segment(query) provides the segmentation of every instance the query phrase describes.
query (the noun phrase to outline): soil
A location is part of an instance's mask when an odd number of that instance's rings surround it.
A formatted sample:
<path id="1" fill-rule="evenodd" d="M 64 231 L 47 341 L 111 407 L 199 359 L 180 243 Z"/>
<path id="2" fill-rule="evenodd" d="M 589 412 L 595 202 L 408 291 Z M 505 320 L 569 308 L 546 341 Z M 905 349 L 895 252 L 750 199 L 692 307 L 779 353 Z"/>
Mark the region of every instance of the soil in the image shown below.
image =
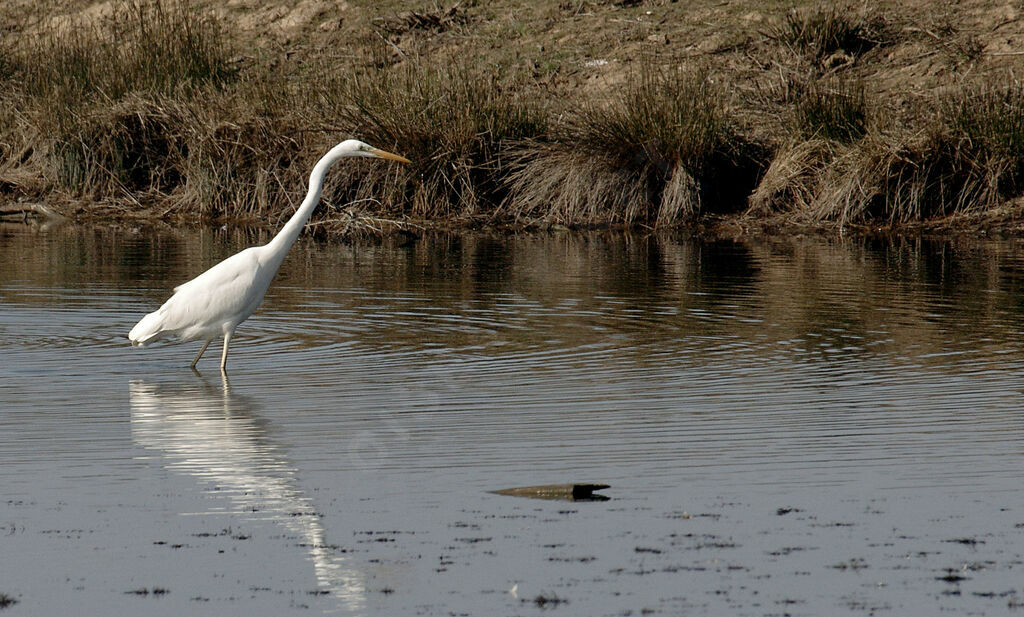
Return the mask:
<path id="1" fill-rule="evenodd" d="M 802 73 L 827 73 L 862 79 L 877 114 L 897 122 L 918 112 L 922 101 L 969 78 L 990 74 L 1011 83 L 1024 68 L 1024 21 L 1019 3 L 996 0 L 967 0 L 938 6 L 923 0 L 860 3 L 850 9 L 868 16 L 878 27 L 878 44 L 862 55 L 833 54 L 817 65 L 779 42 L 774 34 L 790 9 L 813 9 L 824 5 L 814 2 L 627 0 L 569 0 L 476 2 L 363 2 L 259 0 L 194 0 L 191 4 L 216 12 L 246 51 L 237 59 L 241 64 L 258 55 L 296 68 L 327 58 L 365 58 L 367 48 L 395 63 L 414 56 L 442 63 L 453 55 L 478 58 L 479 63 L 527 70 L 537 97 L 582 96 L 587 100 L 612 96 L 643 63 L 707 66 L 712 78 L 727 81 L 738 116 L 752 134 L 770 143 L 781 135 L 781 120 L 776 102 Z M 120 1 L 15 0 L 0 11 L 0 30 L 11 40 L 86 19 L 99 19 L 124 6 Z M 1021 204 L 1013 203 L 979 218 L 924 222 L 925 229 L 1020 230 Z M 734 217 L 701 221 L 700 228 L 726 234 L 773 227 Z M 73 218 L 119 219 L 116 207 L 72 209 Z"/>

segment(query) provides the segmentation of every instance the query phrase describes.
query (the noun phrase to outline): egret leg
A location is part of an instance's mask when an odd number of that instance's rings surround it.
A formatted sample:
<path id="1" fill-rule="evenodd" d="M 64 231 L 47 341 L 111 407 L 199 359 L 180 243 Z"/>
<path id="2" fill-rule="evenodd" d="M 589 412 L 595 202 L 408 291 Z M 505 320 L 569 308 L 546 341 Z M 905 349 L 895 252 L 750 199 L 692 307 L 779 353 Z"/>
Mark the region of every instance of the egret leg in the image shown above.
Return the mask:
<path id="1" fill-rule="evenodd" d="M 226 363 L 228 354 L 229 344 L 230 340 L 232 336 L 232 332 L 226 332 L 224 336 L 224 341 L 222 351 L 222 357 L 220 366 L 222 373 L 226 373 Z"/>
<path id="2" fill-rule="evenodd" d="M 203 354 L 209 345 L 212 340 L 207 340 L 197 354 L 194 359 L 189 368 L 195 369 L 196 365 Z"/>

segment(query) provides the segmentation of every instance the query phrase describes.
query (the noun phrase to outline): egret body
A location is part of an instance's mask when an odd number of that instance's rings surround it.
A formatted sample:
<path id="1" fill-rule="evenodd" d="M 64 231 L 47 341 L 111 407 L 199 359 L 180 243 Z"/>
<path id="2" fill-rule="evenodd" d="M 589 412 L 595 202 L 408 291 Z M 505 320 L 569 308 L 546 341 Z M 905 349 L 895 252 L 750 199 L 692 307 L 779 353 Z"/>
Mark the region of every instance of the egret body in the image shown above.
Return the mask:
<path id="1" fill-rule="evenodd" d="M 203 344 L 191 365 L 193 369 L 213 339 L 223 337 L 220 370 L 225 371 L 229 345 L 235 329 L 257 309 L 287 253 L 297 238 L 319 202 L 326 172 L 340 159 L 348 157 L 365 157 L 386 159 L 409 163 L 404 157 L 372 147 L 360 141 L 351 139 L 342 142 L 333 148 L 316 163 L 311 173 L 308 193 L 298 209 L 272 240 L 265 245 L 248 248 L 222 261 L 193 279 L 176 287 L 172 296 L 157 310 L 143 317 L 127 335 L 133 345 L 143 346 L 166 337 L 176 337 L 182 341 L 203 340 Z"/>

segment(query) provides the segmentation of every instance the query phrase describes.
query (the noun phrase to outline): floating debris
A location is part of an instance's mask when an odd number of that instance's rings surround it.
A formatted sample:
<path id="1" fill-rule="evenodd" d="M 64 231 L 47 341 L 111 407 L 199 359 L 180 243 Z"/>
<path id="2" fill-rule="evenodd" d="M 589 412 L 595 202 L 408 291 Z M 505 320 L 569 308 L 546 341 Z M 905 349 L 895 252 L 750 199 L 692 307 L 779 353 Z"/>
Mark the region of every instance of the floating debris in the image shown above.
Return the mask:
<path id="1" fill-rule="evenodd" d="M 503 495 L 541 499 L 576 501 L 606 501 L 610 498 L 594 492 L 611 487 L 606 484 L 597 484 L 575 483 L 571 484 L 543 485 L 517 488 L 511 488 L 493 491 L 494 493 Z"/>
<path id="2" fill-rule="evenodd" d="M 569 601 L 554 594 L 547 596 L 539 594 L 532 600 L 534 604 L 540 608 L 544 608 L 550 606 L 554 607 L 568 602 Z M 528 600 L 521 600 L 521 602 L 525 602 Z"/>
<path id="3" fill-rule="evenodd" d="M 947 568 L 945 576 L 936 577 L 937 580 L 952 584 L 957 584 L 961 582 L 969 580 L 970 579 L 952 568 Z"/>
<path id="4" fill-rule="evenodd" d="M 151 590 L 147 588 L 141 588 L 124 592 L 127 595 L 147 596 L 151 594 L 155 596 L 161 596 L 169 593 L 169 590 L 159 587 L 155 587 Z"/>

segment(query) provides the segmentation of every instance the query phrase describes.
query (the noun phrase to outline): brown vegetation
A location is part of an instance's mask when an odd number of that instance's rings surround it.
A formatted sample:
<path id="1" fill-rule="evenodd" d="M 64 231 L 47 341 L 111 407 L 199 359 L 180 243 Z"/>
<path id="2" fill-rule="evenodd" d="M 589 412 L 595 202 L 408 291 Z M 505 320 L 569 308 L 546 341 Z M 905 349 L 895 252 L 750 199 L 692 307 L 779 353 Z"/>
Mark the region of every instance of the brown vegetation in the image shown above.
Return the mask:
<path id="1" fill-rule="evenodd" d="M 1024 92 L 1014 79 L 1024 27 L 1017 9 L 980 0 L 937 12 L 931 3 L 835 5 L 804 2 L 790 9 L 763 2 L 516 2 L 355 6 L 326 2 L 125 0 L 87 4 L 53 1 L 6 4 L 0 11 L 0 199 L 45 201 L 72 216 L 146 220 L 278 222 L 301 199 L 312 162 L 332 144 L 349 135 L 404 154 L 415 162 L 407 169 L 351 163 L 332 175 L 316 225 L 339 232 L 420 224 L 611 225 L 671 226 L 729 221 L 732 228 L 759 229 L 778 226 L 861 227 L 949 224 L 1018 226 L 1024 188 Z"/>

